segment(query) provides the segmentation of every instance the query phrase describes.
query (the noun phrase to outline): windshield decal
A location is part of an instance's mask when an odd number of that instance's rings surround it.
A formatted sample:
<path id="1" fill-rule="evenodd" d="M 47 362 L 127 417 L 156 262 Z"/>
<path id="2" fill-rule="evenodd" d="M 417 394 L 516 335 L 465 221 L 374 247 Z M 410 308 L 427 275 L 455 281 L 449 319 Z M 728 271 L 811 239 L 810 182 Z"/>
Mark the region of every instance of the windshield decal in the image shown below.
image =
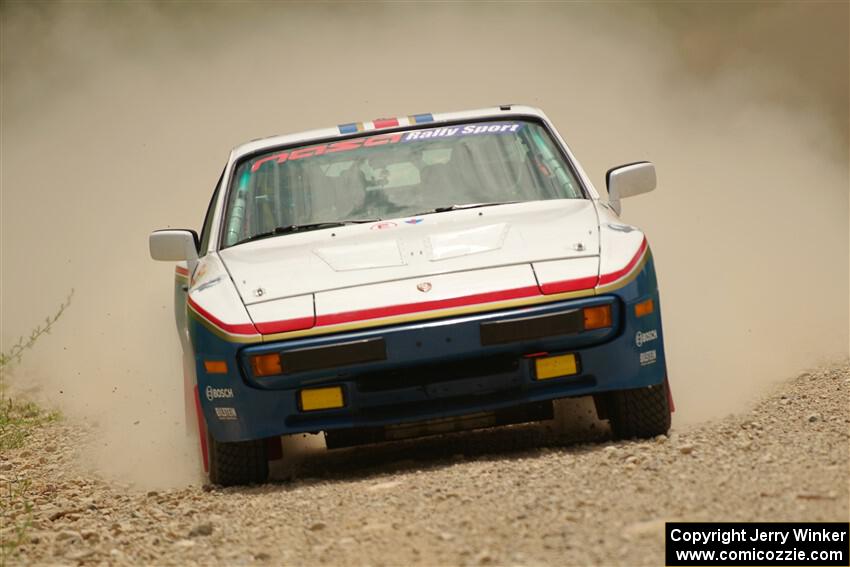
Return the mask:
<path id="1" fill-rule="evenodd" d="M 495 123 L 475 124 L 433 128 L 403 132 L 384 134 L 362 138 L 356 138 L 314 146 L 301 147 L 266 156 L 259 159 L 252 164 L 250 169 L 251 173 L 256 173 L 264 164 L 272 162 L 279 164 L 290 161 L 321 155 L 389 144 L 439 138 L 451 138 L 461 136 L 473 136 L 493 134 L 510 134 L 515 133 L 522 127 L 522 123 L 512 122 L 510 123 Z"/>
<path id="2" fill-rule="evenodd" d="M 444 138 L 449 137 L 488 134 L 493 134 L 516 133 L 522 125 L 519 123 L 486 123 L 488 124 L 445 127 L 407 132 L 404 137 L 403 141 L 421 140 L 431 138 Z"/>
<path id="3" fill-rule="evenodd" d="M 252 164 L 251 169 L 252 173 L 256 172 L 263 164 L 274 161 L 279 164 L 288 161 L 327 154 L 358 149 L 362 147 L 372 147 L 387 144 L 393 144 L 399 142 L 402 137 L 402 133 L 396 133 L 362 138 L 357 138 L 316 146 L 301 147 L 290 151 L 289 150 L 261 158 Z"/>

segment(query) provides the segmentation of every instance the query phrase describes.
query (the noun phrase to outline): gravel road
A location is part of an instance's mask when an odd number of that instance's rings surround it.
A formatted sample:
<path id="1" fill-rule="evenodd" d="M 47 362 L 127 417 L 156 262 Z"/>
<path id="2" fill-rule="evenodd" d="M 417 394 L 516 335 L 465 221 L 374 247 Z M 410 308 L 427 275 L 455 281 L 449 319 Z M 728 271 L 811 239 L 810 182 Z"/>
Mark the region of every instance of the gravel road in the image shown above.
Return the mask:
<path id="1" fill-rule="evenodd" d="M 847 521 L 850 418 L 850 365 L 809 372 L 785 383 L 746 413 L 641 442 L 610 442 L 601 428 L 586 428 L 584 441 L 557 438 L 544 426 L 522 426 L 312 455 L 297 468 L 295 480 L 247 488 L 192 487 L 144 493 L 79 473 L 77 447 L 86 444 L 87 429 L 64 422 L 50 424 L 31 434 L 25 446 L 0 456 L 0 485 L 5 502 L 0 532 L 8 541 L 31 514 L 31 524 L 7 561 L 11 564 L 316 565 L 589 565 L 663 565 L 663 525 L 670 520 Z"/>

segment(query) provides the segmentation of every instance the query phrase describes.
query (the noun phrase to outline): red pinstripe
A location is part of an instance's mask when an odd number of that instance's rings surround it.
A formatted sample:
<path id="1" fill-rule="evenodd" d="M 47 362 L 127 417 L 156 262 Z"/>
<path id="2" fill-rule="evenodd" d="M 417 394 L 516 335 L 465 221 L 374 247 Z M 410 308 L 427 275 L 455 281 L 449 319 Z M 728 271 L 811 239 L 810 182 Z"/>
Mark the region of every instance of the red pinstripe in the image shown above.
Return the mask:
<path id="1" fill-rule="evenodd" d="M 264 322 L 259 322 L 255 323 L 255 327 L 261 334 L 265 335 L 312 328 L 315 323 L 315 319 L 312 315 L 308 317 L 304 317 L 278 321 Z"/>
<path id="2" fill-rule="evenodd" d="M 540 291 L 536 285 L 522 288 L 476 294 L 472 295 L 446 299 L 381 307 L 317 316 L 317 326 L 324 326 L 369 319 L 379 318 L 455 307 L 479 304 L 539 295 Z"/>
<path id="3" fill-rule="evenodd" d="M 590 277 L 544 283 L 539 285 L 544 295 L 576 291 L 590 289 L 597 285 L 598 277 L 595 275 Z"/>

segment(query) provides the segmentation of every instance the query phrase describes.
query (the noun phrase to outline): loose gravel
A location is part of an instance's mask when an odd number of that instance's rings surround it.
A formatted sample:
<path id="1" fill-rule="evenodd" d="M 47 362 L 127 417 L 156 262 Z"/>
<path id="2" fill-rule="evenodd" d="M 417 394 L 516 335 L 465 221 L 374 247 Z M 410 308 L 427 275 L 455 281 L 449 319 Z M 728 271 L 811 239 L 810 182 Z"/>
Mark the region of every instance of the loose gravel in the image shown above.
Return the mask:
<path id="1" fill-rule="evenodd" d="M 92 433 L 82 427 L 63 422 L 48 424 L 33 433 L 22 447 L 0 455 L 0 486 L 4 501 L 0 530 L 5 542 L 16 542 L 5 559 L 10 564 L 110 565 L 140 564 L 193 565 L 663 565 L 663 533 L 665 521 L 847 521 L 850 425 L 850 365 L 806 373 L 782 385 L 749 412 L 645 441 L 606 441 L 604 428 L 588 429 L 583 443 L 557 437 L 546 426 L 518 426 L 314 455 L 297 467 L 294 480 L 244 488 L 189 487 L 163 491 L 139 491 L 78 472 L 79 451 Z"/>

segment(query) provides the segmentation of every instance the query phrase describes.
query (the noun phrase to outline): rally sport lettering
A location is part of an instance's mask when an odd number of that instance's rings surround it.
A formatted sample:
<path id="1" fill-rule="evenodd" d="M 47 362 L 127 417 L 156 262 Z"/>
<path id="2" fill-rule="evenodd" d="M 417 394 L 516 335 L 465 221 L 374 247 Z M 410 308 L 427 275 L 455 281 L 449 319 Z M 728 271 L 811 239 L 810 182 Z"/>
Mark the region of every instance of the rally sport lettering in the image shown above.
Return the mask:
<path id="1" fill-rule="evenodd" d="M 514 133 L 522 127 L 522 123 L 486 123 L 433 128 L 422 130 L 384 134 L 363 138 L 355 138 L 331 143 L 288 150 L 260 158 L 251 165 L 251 173 L 257 172 L 263 165 L 273 162 L 279 164 L 300 159 L 334 153 L 354 150 L 366 147 L 373 147 L 382 145 L 434 139 L 492 134 Z"/>

